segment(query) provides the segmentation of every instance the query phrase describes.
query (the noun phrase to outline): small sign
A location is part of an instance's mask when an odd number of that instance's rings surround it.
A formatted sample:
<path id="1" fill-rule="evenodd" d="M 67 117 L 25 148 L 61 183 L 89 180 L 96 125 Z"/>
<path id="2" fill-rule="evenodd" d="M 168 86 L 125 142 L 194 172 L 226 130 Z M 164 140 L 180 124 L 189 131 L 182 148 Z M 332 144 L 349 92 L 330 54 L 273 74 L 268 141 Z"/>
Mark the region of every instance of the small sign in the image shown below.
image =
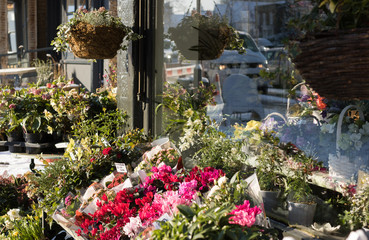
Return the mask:
<path id="1" fill-rule="evenodd" d="M 72 160 L 75 161 L 76 161 L 76 158 L 74 154 L 72 153 L 74 152 L 69 152 L 69 154 Z"/>
<path id="2" fill-rule="evenodd" d="M 123 173 L 127 173 L 128 171 L 126 165 L 123 163 L 115 163 L 116 168 L 118 172 Z"/>

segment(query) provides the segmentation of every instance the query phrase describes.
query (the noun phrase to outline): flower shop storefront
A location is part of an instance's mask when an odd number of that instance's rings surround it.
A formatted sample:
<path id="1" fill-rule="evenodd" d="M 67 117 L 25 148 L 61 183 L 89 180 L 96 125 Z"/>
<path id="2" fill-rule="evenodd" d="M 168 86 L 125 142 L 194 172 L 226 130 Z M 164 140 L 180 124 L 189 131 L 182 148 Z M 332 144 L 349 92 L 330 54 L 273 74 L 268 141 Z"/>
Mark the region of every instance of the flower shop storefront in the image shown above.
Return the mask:
<path id="1" fill-rule="evenodd" d="M 315 79 L 323 67 L 300 62 L 315 55 L 303 53 L 304 45 L 321 37 L 318 32 L 321 25 L 329 27 L 330 20 L 314 26 L 316 10 L 331 20 L 336 16 L 331 1 L 306 1 L 278 3 L 283 10 L 283 23 L 292 22 L 293 31 L 277 32 L 267 27 L 278 17 L 273 12 L 265 14 L 266 9 L 274 9 L 269 1 L 219 1 L 119 0 L 102 2 L 100 9 L 80 9 L 61 26 L 53 44 L 57 49 L 82 58 L 104 58 L 112 64 L 106 71 L 103 87 L 94 92 L 69 87 L 73 84 L 62 76 L 43 86 L 37 84 L 21 90 L 1 89 L 1 144 L 13 153 L 34 145 L 28 142 L 28 133 L 40 134 L 46 147 L 35 154 L 43 164 L 42 169 L 33 168 L 22 176 L 0 176 L 0 239 L 60 239 L 66 236 L 76 239 L 356 239 L 369 233 L 369 106 L 364 93 L 352 82 L 338 83 L 336 96 L 333 77 L 329 76 L 329 87 L 320 86 Z M 75 43 L 86 28 L 94 30 L 82 43 L 90 44 L 94 35 L 108 36 L 111 30 L 95 30 L 101 22 L 115 27 L 121 46 L 110 55 L 88 49 Z M 278 49 L 287 38 L 277 69 L 272 71 L 273 61 L 261 52 Z M 58 151 L 52 146 L 61 142 L 65 144 L 61 159 L 51 160 L 42 155 L 48 151 Z M 273 45 L 263 46 L 257 38 L 269 38 Z M 358 5 L 337 5 L 341 13 Z M 103 45 L 112 39 L 108 37 L 97 44 Z M 351 20 L 349 13 L 340 23 Z M 351 73 L 354 79 L 360 79 L 360 74 Z M 16 133 L 22 140 L 9 138 Z M 342 66 L 340 74 L 347 74 Z"/>

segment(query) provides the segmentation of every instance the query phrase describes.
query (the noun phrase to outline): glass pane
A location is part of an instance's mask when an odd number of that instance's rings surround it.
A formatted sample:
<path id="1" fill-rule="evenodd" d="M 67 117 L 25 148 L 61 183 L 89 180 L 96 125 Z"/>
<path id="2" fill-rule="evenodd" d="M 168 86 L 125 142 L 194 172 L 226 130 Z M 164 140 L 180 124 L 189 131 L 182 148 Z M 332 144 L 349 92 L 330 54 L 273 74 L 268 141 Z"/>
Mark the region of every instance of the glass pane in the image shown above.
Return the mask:
<path id="1" fill-rule="evenodd" d="M 306 153 L 322 162 L 325 167 L 329 166 L 328 159 L 336 154 L 336 143 L 343 140 L 341 149 L 356 165 L 369 166 L 368 155 L 357 155 L 369 150 L 369 143 L 366 131 L 366 125 L 358 124 L 357 118 L 359 114 L 349 110 L 344 116 L 345 122 L 338 126 L 337 118 L 347 104 L 359 105 L 365 114 L 369 109 L 367 102 L 363 101 L 349 102 L 325 98 L 319 95 L 319 89 L 313 89 L 303 83 L 304 79 L 295 67 L 292 60 L 296 50 L 285 44 L 290 30 L 286 26 L 291 16 L 303 16 L 311 7 L 308 1 L 295 5 L 291 5 L 275 1 L 205 1 L 164 0 L 163 51 L 165 71 L 165 86 L 173 86 L 180 83 L 187 92 L 192 94 L 199 89 L 196 79 L 198 75 L 196 69 L 201 69 L 201 82 L 215 85 L 216 93 L 214 97 L 215 105 L 208 105 L 206 114 L 220 125 L 219 129 L 231 137 L 234 132 L 235 124 L 245 125 L 251 120 L 273 121 L 275 134 L 284 143 L 291 142 Z M 246 50 L 244 54 L 227 46 L 216 54 L 203 54 L 204 49 L 216 50 L 221 34 L 211 35 L 209 29 L 216 27 L 216 22 L 208 24 L 209 30 L 201 27 L 198 23 L 217 15 L 226 18 L 226 23 L 238 32 Z M 175 91 L 164 87 L 164 93 L 173 102 L 186 91 Z M 177 101 L 176 106 L 182 113 L 175 116 L 185 122 L 190 118 L 189 112 L 185 113 Z M 337 140 L 336 133 L 339 127 L 349 135 L 342 134 L 345 139 Z M 192 23 L 188 21 L 195 12 L 203 17 Z M 193 99 L 183 108 L 196 110 Z M 309 71 L 319 74 L 320 69 L 314 68 Z M 174 116 L 167 114 L 167 119 Z M 357 172 L 358 168 L 350 172 Z M 361 119 L 364 123 L 367 119 Z"/>
<path id="2" fill-rule="evenodd" d="M 16 32 L 15 18 L 14 7 L 14 3 L 8 3 L 7 7 L 8 11 L 8 38 L 9 47 L 8 45 L 9 52 L 15 52 L 17 51 L 16 42 L 16 37 L 15 30 Z"/>
<path id="3" fill-rule="evenodd" d="M 15 33 L 11 33 L 9 34 L 10 42 L 10 47 L 9 51 L 14 52 L 18 51 L 17 50 L 16 43 L 16 35 Z"/>
<path id="4" fill-rule="evenodd" d="M 77 0 L 77 8 L 83 7 L 81 8 L 86 8 L 86 3 L 88 3 L 88 0 Z"/>
<path id="5" fill-rule="evenodd" d="M 76 10 L 75 7 L 75 0 L 67 0 L 67 12 L 70 13 L 75 11 Z"/>

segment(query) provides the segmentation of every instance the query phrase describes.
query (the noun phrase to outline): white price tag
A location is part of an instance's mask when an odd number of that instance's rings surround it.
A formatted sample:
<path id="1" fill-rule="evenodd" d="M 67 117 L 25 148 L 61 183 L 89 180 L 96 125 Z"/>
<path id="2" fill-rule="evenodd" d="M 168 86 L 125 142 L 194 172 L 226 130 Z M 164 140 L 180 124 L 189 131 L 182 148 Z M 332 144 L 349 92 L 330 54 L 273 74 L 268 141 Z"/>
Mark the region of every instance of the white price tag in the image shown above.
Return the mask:
<path id="1" fill-rule="evenodd" d="M 118 172 L 123 173 L 127 173 L 128 171 L 126 165 L 123 163 L 115 163 L 116 168 Z"/>
<path id="2" fill-rule="evenodd" d="M 74 152 L 69 152 L 69 154 L 72 160 L 75 161 L 76 161 L 76 158 L 74 154 L 72 153 Z"/>

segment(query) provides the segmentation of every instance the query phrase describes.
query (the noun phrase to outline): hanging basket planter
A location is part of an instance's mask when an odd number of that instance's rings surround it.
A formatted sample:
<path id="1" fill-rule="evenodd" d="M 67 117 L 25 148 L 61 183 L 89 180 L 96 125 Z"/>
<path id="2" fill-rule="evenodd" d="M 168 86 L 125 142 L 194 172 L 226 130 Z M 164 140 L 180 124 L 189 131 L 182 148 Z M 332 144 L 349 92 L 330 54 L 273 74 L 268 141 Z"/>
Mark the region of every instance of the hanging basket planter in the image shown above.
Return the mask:
<path id="1" fill-rule="evenodd" d="M 66 51 L 70 48 L 76 57 L 87 59 L 110 59 L 114 57 L 119 49 L 126 50 L 128 45 L 122 44 L 123 40 L 131 41 L 140 39 L 141 36 L 133 32 L 131 28 L 123 24 L 120 18 L 113 15 L 103 7 L 101 7 L 97 10 L 79 9 L 69 21 L 58 26 L 57 30 L 57 35 L 51 43 L 54 47 L 54 50 L 62 52 Z"/>
<path id="2" fill-rule="evenodd" d="M 307 83 L 320 95 L 329 99 L 347 100 L 362 99 L 369 99 L 369 28 L 358 28 L 347 30 L 337 30 L 318 33 L 306 37 L 298 43 L 299 48 L 301 52 L 297 56 L 294 60 L 296 67 Z"/>
<path id="3" fill-rule="evenodd" d="M 125 29 L 117 26 L 94 26 L 90 24 L 82 22 L 79 23 L 71 27 L 69 41 L 70 46 L 75 56 L 86 59 L 111 59 L 118 53 L 116 52 L 122 47 L 120 46 L 123 40 L 126 35 Z"/>
<path id="4" fill-rule="evenodd" d="M 226 19 L 216 15 L 201 15 L 197 13 L 194 13 L 190 16 L 185 16 L 175 28 L 169 28 L 168 32 L 171 38 L 175 43 L 181 54 L 188 60 L 210 60 L 219 58 L 227 46 L 231 46 L 238 49 L 236 50 L 241 50 L 243 41 L 239 39 L 238 35 L 233 28 L 229 26 Z"/>
<path id="5" fill-rule="evenodd" d="M 176 44 L 181 53 L 186 59 L 191 60 L 210 60 L 215 59 L 220 57 L 224 50 L 226 46 L 225 37 L 222 39 L 217 37 L 217 36 L 230 34 L 227 26 L 215 26 L 211 28 L 201 28 L 193 26 L 187 29 L 182 26 L 172 29 L 173 36 L 172 38 Z"/>

